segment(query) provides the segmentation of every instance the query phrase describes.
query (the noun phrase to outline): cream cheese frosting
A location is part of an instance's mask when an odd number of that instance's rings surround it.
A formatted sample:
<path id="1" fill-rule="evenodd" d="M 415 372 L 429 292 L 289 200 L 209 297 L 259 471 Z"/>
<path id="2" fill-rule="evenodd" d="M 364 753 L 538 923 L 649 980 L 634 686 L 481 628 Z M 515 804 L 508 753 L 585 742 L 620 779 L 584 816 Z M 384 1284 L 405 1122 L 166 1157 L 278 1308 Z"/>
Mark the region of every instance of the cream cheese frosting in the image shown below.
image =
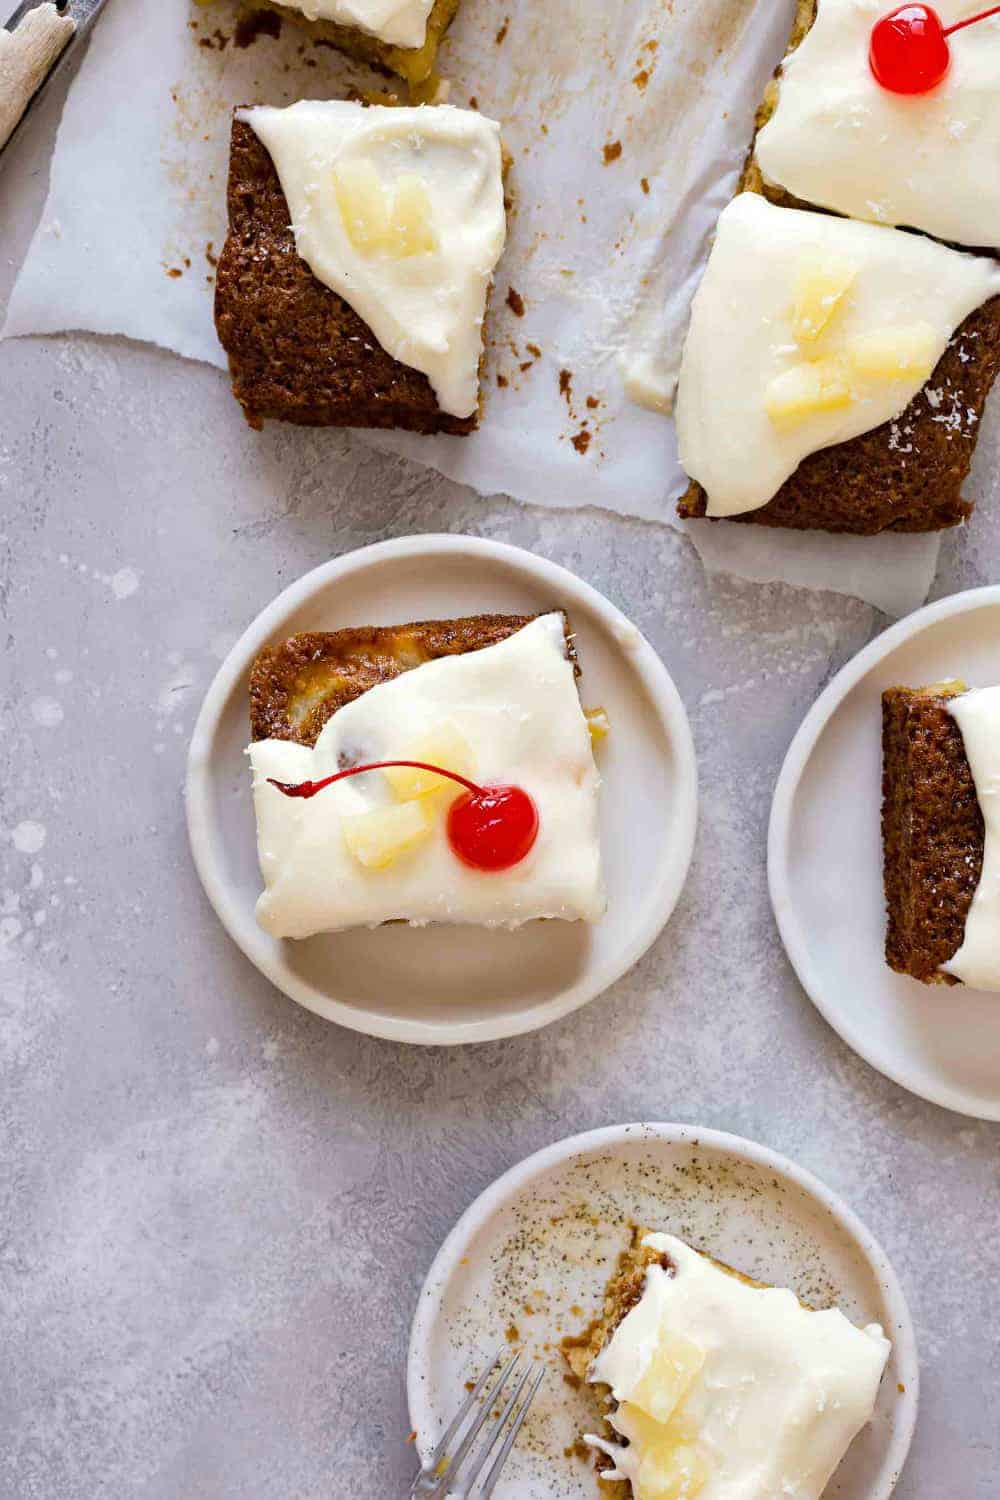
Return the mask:
<path id="1" fill-rule="evenodd" d="M 651 1264 L 641 1299 L 626 1315 L 590 1369 L 589 1380 L 609 1385 L 617 1404 L 609 1418 L 628 1446 L 589 1436 L 587 1441 L 612 1456 L 616 1469 L 603 1477 L 628 1481 L 637 1500 L 660 1493 L 714 1500 L 818 1500 L 854 1437 L 872 1416 L 879 1385 L 891 1348 L 877 1324 L 859 1330 L 837 1309 L 814 1312 L 802 1306 L 791 1291 L 757 1286 L 729 1274 L 670 1234 L 651 1234 L 642 1243 L 670 1257 L 674 1270 Z"/>
<path id="2" fill-rule="evenodd" d="M 964 318 L 1000 289 L 1000 267 L 991 259 L 956 251 L 904 231 L 774 206 L 757 194 L 743 192 L 722 211 L 707 269 L 693 302 L 675 406 L 680 457 L 685 471 L 707 491 L 709 517 L 741 514 L 765 505 L 808 454 L 854 437 L 898 416 L 918 392 Z"/>
<path id="3" fill-rule="evenodd" d="M 973 988 L 1000 992 L 1000 685 L 968 692 L 948 701 L 946 706 L 960 728 L 985 826 L 985 844 L 982 872 L 967 916 L 962 946 L 941 968 Z"/>
<path id="4" fill-rule="evenodd" d="M 356 28 L 390 45 L 418 49 L 425 44 L 428 18 L 435 0 L 281 0 L 285 6 L 300 12 L 309 20 L 329 20 L 335 23 Z"/>
<path id="5" fill-rule="evenodd" d="M 1000 245 L 1000 111 L 996 106 L 1000 64 L 1000 17 L 989 18 L 950 37 L 951 66 L 943 81 L 929 93 L 909 96 L 889 92 L 874 79 L 868 59 L 871 28 L 894 7 L 886 0 L 820 0 L 816 20 L 799 47 L 786 58 L 778 87 L 778 106 L 756 140 L 756 158 L 767 182 L 780 185 L 799 199 L 860 219 L 918 228 L 946 240 L 983 248 Z M 935 0 L 935 7 L 946 27 L 987 7 L 977 0 Z"/>
<path id="6" fill-rule="evenodd" d="M 483 321 L 492 274 L 503 249 L 506 234 L 500 125 L 477 112 L 444 105 L 394 108 L 341 101 L 301 101 L 285 109 L 259 106 L 239 112 L 269 151 L 288 203 L 297 250 L 319 280 L 343 297 L 371 329 L 381 346 L 395 359 L 427 375 L 442 411 L 457 417 L 470 417 L 477 409 Z"/>
<path id="7" fill-rule="evenodd" d="M 250 745 L 260 867 L 266 887 L 257 904 L 257 922 L 273 936 L 302 938 L 316 933 L 403 919 L 417 925 L 438 922 L 514 927 L 539 917 L 596 922 L 605 910 L 598 828 L 598 775 L 572 664 L 566 653 L 563 616 L 555 612 L 538 618 L 501 643 L 480 650 L 428 662 L 365 692 L 331 716 L 312 748 L 273 738 Z M 539 815 L 538 838 L 525 860 L 501 873 L 483 873 L 460 862 L 448 844 L 442 812 L 429 835 L 387 868 L 369 869 L 358 863 L 344 841 L 345 820 L 393 803 L 392 791 L 381 771 L 338 782 L 308 800 L 290 799 L 268 784 L 269 777 L 288 782 L 320 779 L 348 765 L 388 759 L 428 759 L 413 752 L 442 728 L 460 737 L 470 751 L 469 775 L 479 783 L 519 785 L 534 799 Z"/>

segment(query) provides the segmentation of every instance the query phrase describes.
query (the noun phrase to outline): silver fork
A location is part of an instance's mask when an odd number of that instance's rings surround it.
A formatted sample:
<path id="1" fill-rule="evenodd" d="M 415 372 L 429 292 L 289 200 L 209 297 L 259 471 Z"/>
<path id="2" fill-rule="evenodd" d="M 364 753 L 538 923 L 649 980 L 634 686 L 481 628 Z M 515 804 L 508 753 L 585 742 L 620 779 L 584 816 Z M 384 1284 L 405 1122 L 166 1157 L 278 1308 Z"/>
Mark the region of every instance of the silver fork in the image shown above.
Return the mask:
<path id="1" fill-rule="evenodd" d="M 535 1367 L 530 1361 L 522 1370 L 522 1356 L 519 1352 L 508 1360 L 492 1385 L 492 1379 L 503 1357 L 498 1351 L 469 1394 L 433 1451 L 422 1464 L 410 1490 L 410 1500 L 465 1500 L 473 1495 L 473 1488 L 502 1435 L 503 1439 L 490 1468 L 476 1494 L 477 1500 L 488 1500 L 492 1496 L 504 1466 L 544 1376 L 544 1367 Z M 499 1416 L 487 1427 L 486 1423 L 501 1396 L 509 1388 L 510 1392 Z M 481 1397 L 482 1402 L 471 1423 L 463 1433 L 465 1421 Z"/>

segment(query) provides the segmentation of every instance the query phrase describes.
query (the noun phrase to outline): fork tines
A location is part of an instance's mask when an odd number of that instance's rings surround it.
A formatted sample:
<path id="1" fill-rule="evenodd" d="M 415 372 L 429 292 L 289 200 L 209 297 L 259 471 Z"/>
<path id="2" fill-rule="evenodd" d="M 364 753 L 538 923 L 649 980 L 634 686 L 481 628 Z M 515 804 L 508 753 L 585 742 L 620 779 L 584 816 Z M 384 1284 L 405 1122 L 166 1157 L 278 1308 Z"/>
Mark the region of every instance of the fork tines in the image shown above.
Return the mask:
<path id="1" fill-rule="evenodd" d="M 499 1449 L 476 1494 L 478 1500 L 487 1500 L 493 1493 L 507 1459 L 544 1376 L 544 1368 L 524 1359 L 520 1352 L 511 1356 L 496 1375 L 503 1355 L 499 1350 L 487 1365 L 413 1483 L 409 1500 L 463 1500 L 473 1494 L 474 1487 L 499 1442 Z M 502 1398 L 503 1408 L 497 1410 Z"/>

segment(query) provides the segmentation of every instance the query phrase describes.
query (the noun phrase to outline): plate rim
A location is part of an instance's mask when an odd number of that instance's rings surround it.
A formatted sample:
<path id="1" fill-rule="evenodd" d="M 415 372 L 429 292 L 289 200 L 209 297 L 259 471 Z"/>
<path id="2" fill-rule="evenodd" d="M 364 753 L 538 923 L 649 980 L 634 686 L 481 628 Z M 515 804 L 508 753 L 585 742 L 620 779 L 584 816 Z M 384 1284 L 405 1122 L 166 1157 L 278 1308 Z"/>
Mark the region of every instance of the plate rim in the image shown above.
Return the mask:
<path id="1" fill-rule="evenodd" d="M 811 1172 L 772 1148 L 727 1131 L 672 1122 L 638 1121 L 626 1124 L 606 1126 L 568 1136 L 519 1160 L 480 1192 L 460 1216 L 440 1246 L 421 1285 L 411 1325 L 405 1375 L 408 1415 L 411 1429 L 417 1434 L 426 1413 L 420 1410 L 420 1383 L 417 1365 L 430 1334 L 440 1302 L 439 1290 L 450 1278 L 468 1240 L 511 1195 L 554 1166 L 595 1149 L 618 1145 L 636 1136 L 673 1145 L 702 1144 L 711 1149 L 727 1151 L 745 1161 L 782 1176 L 816 1200 L 854 1240 L 872 1270 L 894 1322 L 893 1345 L 900 1382 L 907 1387 L 898 1404 L 889 1445 L 874 1487 L 864 1500 L 888 1500 L 904 1468 L 914 1433 L 919 1403 L 920 1378 L 917 1342 L 912 1317 L 901 1283 L 885 1250 L 850 1205 Z"/>
<path id="2" fill-rule="evenodd" d="M 601 995 L 639 962 L 669 922 L 686 882 L 694 852 L 698 817 L 698 779 L 694 741 L 685 705 L 665 663 L 636 625 L 594 586 L 560 564 L 511 544 L 459 533 L 423 533 L 369 544 L 322 563 L 292 582 L 256 615 L 232 646 L 209 687 L 196 718 L 187 756 L 184 796 L 188 837 L 194 864 L 205 894 L 225 931 L 247 959 L 286 996 L 322 1018 L 361 1033 L 415 1045 L 457 1045 L 493 1041 L 528 1033 L 557 1021 Z M 671 857 L 659 870 L 658 899 L 626 948 L 596 976 L 586 975 L 541 1003 L 515 1014 L 476 1021 L 441 1023 L 373 1015 L 328 995 L 267 954 L 244 946 L 237 908 L 216 861 L 212 822 L 211 748 L 229 699 L 256 653 L 309 598 L 335 582 L 386 562 L 414 556 L 463 556 L 502 562 L 535 580 L 550 583 L 572 607 L 573 598 L 596 614 L 614 637 L 628 631 L 627 659 L 640 678 L 674 753 L 678 781 Z"/>
<path id="3" fill-rule="evenodd" d="M 789 851 L 794 803 L 803 774 L 822 733 L 839 706 L 867 675 L 897 648 L 943 619 L 1000 605 L 1000 583 L 963 591 L 922 607 L 876 636 L 841 668 L 808 711 L 789 745 L 775 787 L 768 826 L 767 863 L 769 893 L 776 924 L 787 956 L 805 994 L 835 1032 L 865 1062 L 911 1094 L 966 1117 L 994 1121 L 1000 1120 L 1000 1098 L 991 1110 L 973 1103 L 959 1090 L 947 1084 L 919 1086 L 877 1046 L 867 1040 L 864 1029 L 849 1022 L 827 1000 L 816 967 L 810 959 L 806 937 L 795 915 L 789 868 Z"/>

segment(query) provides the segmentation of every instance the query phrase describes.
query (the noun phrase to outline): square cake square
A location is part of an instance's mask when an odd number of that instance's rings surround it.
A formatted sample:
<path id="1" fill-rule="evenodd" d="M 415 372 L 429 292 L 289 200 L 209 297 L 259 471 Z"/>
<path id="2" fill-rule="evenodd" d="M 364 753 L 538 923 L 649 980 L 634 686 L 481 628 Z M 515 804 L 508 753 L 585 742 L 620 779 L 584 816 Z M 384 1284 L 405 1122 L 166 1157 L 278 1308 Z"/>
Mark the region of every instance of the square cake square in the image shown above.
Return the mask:
<path id="1" fill-rule="evenodd" d="M 410 109 L 311 100 L 283 111 L 260 108 L 237 111 L 232 127 L 228 199 L 229 229 L 217 269 L 215 319 L 220 341 L 228 356 L 233 391 L 250 426 L 260 428 L 267 419 L 317 426 L 351 426 L 466 435 L 477 427 L 483 325 L 492 275 L 504 238 L 503 160 L 497 125 L 474 112 L 433 105 Z M 274 156 L 262 136 L 276 149 L 299 198 L 290 205 Z"/>
<path id="2" fill-rule="evenodd" d="M 265 888 L 257 903 L 257 922 L 274 937 L 297 938 L 390 922 L 463 924 L 512 928 L 540 918 L 596 922 L 605 909 L 598 825 L 598 785 L 591 726 L 579 700 L 577 663 L 564 613 L 556 611 L 534 617 L 493 615 L 297 636 L 260 654 L 251 673 L 251 759 L 259 861 Z"/>

